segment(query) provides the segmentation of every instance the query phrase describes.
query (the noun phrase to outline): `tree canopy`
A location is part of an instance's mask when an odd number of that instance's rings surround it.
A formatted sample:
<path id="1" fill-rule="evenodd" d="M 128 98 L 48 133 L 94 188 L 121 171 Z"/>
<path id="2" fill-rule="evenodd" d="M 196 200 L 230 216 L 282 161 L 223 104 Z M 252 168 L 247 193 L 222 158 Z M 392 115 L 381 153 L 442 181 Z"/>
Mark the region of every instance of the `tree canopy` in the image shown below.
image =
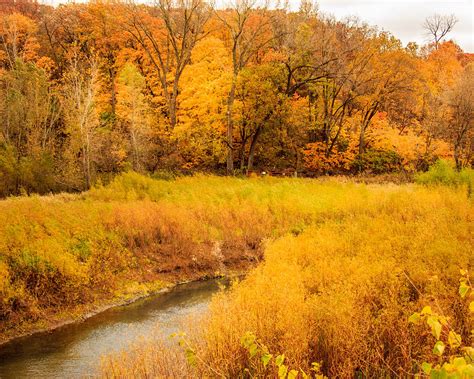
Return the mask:
<path id="1" fill-rule="evenodd" d="M 163 170 L 180 171 L 208 171 L 231 174 L 243 174 L 258 170 L 287 174 L 315 175 L 424 170 L 438 158 L 451 158 L 459 169 L 474 163 L 473 86 L 474 57 L 446 38 L 457 22 L 454 17 L 436 15 L 424 21 L 433 41 L 421 47 L 412 42 L 405 47 L 395 36 L 354 19 L 340 21 L 320 13 L 314 4 L 304 1 L 296 12 L 274 4 L 238 0 L 225 9 L 214 9 L 203 0 L 158 0 L 148 5 L 117 1 L 94 1 L 61 5 L 55 8 L 28 1 L 11 1 L 0 9 L 0 195 L 18 194 L 22 192 L 80 191 L 125 170 L 153 173 Z"/>

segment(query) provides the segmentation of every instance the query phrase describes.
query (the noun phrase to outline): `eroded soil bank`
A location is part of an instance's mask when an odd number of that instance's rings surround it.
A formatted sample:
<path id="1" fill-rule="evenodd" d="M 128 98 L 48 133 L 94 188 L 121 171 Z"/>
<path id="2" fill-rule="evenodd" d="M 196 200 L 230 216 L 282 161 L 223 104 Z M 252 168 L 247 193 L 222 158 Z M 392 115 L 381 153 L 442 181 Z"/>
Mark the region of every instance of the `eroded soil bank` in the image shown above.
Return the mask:
<path id="1" fill-rule="evenodd" d="M 43 309 L 40 315 L 34 317 L 21 320 L 19 324 L 14 324 L 14 319 L 0 322 L 2 333 L 0 337 L 0 348 L 12 342 L 17 339 L 21 339 L 36 334 L 40 334 L 53 331 L 69 325 L 81 323 L 90 318 L 114 308 L 127 305 L 174 291 L 176 287 L 184 286 L 194 283 L 204 282 L 218 278 L 230 278 L 240 276 L 254 266 L 261 257 L 261 253 L 257 250 L 249 250 L 240 255 L 230 252 L 224 252 L 214 260 L 208 260 L 205 265 L 198 266 L 193 258 L 188 262 L 181 260 L 177 267 L 167 269 L 162 272 L 164 265 L 157 263 L 149 263 L 149 267 L 141 266 L 141 270 L 133 272 L 133 281 L 124 281 L 116 286 L 125 286 L 113 292 L 102 291 L 94 296 L 94 301 L 89 303 L 53 306 Z"/>

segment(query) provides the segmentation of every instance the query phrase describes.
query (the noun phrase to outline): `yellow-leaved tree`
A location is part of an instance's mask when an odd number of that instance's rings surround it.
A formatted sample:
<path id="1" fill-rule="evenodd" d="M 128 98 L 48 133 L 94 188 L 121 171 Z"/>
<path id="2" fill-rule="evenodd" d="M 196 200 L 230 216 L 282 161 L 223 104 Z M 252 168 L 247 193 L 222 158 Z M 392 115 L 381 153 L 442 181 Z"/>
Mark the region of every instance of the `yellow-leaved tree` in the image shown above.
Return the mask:
<path id="1" fill-rule="evenodd" d="M 178 111 L 179 121 L 174 132 L 174 136 L 178 141 L 180 152 L 186 162 L 186 169 L 199 165 L 209 166 L 225 162 L 226 146 L 224 141 L 226 116 L 226 97 L 230 87 L 231 75 L 231 63 L 223 42 L 213 36 L 209 36 L 198 43 L 193 51 L 192 58 L 193 63 L 189 65 L 183 73 L 181 81 L 180 106 Z"/>
<path id="2" fill-rule="evenodd" d="M 123 129 L 124 134 L 128 137 L 128 144 L 129 148 L 127 153 L 119 148 L 115 150 L 121 159 L 128 155 L 133 169 L 140 172 L 143 169 L 144 159 L 150 147 L 152 136 L 152 130 L 151 126 L 152 120 L 152 115 L 148 101 L 144 93 L 146 84 L 145 79 L 133 64 L 126 63 L 119 74 L 117 86 L 117 117 Z"/>

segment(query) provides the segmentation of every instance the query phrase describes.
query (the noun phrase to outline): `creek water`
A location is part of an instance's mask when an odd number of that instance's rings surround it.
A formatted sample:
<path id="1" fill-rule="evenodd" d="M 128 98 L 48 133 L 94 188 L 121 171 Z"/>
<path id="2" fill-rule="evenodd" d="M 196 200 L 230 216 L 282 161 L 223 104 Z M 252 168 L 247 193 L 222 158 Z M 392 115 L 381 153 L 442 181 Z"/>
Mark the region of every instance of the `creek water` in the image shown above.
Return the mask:
<path id="1" fill-rule="evenodd" d="M 101 355 L 123 350 L 142 336 L 147 337 L 159 330 L 159 335 L 165 338 L 180 329 L 181 322 L 190 315 L 202 313 L 206 311 L 212 296 L 226 281 L 209 280 L 180 285 L 168 292 L 142 299 L 128 305 L 112 308 L 79 323 L 70 324 L 55 330 L 18 339 L 0 347 L 0 378 L 78 378 L 94 374 L 100 362 Z"/>

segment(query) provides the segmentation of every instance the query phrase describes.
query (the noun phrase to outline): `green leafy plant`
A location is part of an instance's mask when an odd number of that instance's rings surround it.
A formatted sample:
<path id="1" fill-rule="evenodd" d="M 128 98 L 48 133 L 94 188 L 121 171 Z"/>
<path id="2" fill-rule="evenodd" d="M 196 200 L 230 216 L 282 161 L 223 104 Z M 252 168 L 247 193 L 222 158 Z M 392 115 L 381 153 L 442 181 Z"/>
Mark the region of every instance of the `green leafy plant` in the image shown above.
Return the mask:
<path id="1" fill-rule="evenodd" d="M 453 330 L 449 323 L 449 318 L 438 314 L 433 311 L 430 306 L 425 306 L 421 312 L 416 312 L 409 317 L 409 322 L 416 324 L 425 323 L 429 326 L 433 335 L 436 339 L 433 349 L 433 354 L 438 357 L 437 362 L 422 362 L 421 369 L 423 374 L 432 378 L 457 378 L 461 379 L 474 377 L 474 347 L 465 345 L 460 334 Z M 469 273 L 465 270 L 460 270 L 461 276 L 459 290 L 459 295 L 464 299 L 470 299 L 469 308 L 470 318 L 474 313 L 474 294 L 473 287 L 469 279 Z M 474 329 L 471 333 L 471 340 L 474 336 Z M 451 355 L 445 354 L 448 349 Z"/>
<path id="2" fill-rule="evenodd" d="M 188 365 L 194 368 L 198 368 L 200 366 L 208 371 L 212 372 L 213 376 L 221 377 L 225 377 L 225 375 L 206 363 L 198 354 L 196 349 L 188 338 L 186 333 L 182 331 L 178 332 L 170 335 L 171 338 L 177 338 L 179 346 L 183 349 Z"/>
<path id="3" fill-rule="evenodd" d="M 468 168 L 458 171 L 448 162 L 443 160 L 438 160 L 435 164 L 431 166 L 427 172 L 416 175 L 415 179 L 417 183 L 425 185 L 439 185 L 456 186 L 467 185 L 469 195 L 472 191 L 472 187 L 474 180 L 474 170 Z"/>
<path id="4" fill-rule="evenodd" d="M 175 333 L 171 334 L 170 338 L 177 338 L 179 346 L 183 349 L 186 357 L 186 360 L 190 366 L 196 366 L 197 362 L 197 357 L 195 349 L 192 346 L 188 339 L 186 338 L 187 336 L 185 332 L 180 331 L 180 332 Z"/>
<path id="5" fill-rule="evenodd" d="M 279 379 L 293 379 L 299 376 L 300 377 L 305 379 L 310 378 L 323 379 L 325 378 L 321 371 L 321 363 L 313 362 L 311 366 L 311 373 L 307 373 L 301 369 L 291 369 L 285 362 L 286 358 L 284 354 L 275 355 L 270 353 L 268 348 L 260 341 L 257 338 L 253 332 L 246 332 L 241 338 L 241 345 L 248 351 L 250 358 L 250 367 L 246 367 L 244 371 L 252 377 L 256 377 L 261 372 L 265 377 L 272 365 L 277 373 Z"/>

